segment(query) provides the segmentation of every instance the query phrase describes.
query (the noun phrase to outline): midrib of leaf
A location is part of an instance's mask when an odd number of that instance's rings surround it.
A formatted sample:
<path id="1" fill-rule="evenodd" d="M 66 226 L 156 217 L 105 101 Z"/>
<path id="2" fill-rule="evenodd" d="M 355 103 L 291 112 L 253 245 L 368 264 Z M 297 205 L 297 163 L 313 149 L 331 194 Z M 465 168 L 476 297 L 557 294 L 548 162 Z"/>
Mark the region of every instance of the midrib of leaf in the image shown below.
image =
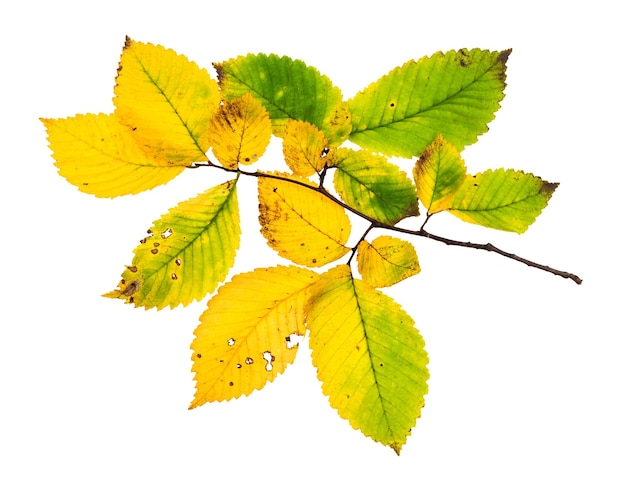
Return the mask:
<path id="1" fill-rule="evenodd" d="M 208 224 L 203 227 L 203 230 L 198 233 L 195 238 L 188 240 L 186 244 L 182 246 L 176 255 L 180 255 L 199 238 L 213 225 L 215 220 L 222 212 L 224 207 L 228 205 L 229 202 L 236 190 L 236 185 L 238 178 L 237 174 L 237 178 L 233 180 L 233 186 L 230 190 L 227 197 L 224 201 L 222 205 L 221 204 L 215 212 L 213 219 Z M 162 268 L 167 266 L 172 259 L 162 260 L 162 265 L 149 268 L 153 272 L 144 271 L 145 279 L 146 280 L 159 272 Z M 179 218 L 184 221 L 195 222 L 200 221 L 181 215 Z M 198 228 L 198 225 L 190 225 L 191 228 Z"/>
<path id="2" fill-rule="evenodd" d="M 171 100 L 159 85 L 157 81 L 151 74 L 139 57 L 133 52 L 135 58 L 146 76 L 153 85 L 163 97 L 171 108 L 173 112 L 177 117 L 180 122 L 185 128 L 189 136 L 196 146 L 200 153 L 204 154 L 205 152 L 199 144 L 198 140 L 196 138 L 193 134 L 188 125 L 183 119 L 180 114 L 174 106 Z"/>
<path id="3" fill-rule="evenodd" d="M 385 203 L 389 206 L 401 210 L 405 210 L 405 208 L 399 206 L 395 203 L 391 202 L 379 193 L 371 189 L 369 185 L 364 183 L 362 180 L 350 173 L 341 169 L 341 167 L 337 167 L 337 170 L 341 170 L 345 174 L 353 180 L 364 186 L 370 193 L 374 195 L 374 198 L 380 201 Z"/>

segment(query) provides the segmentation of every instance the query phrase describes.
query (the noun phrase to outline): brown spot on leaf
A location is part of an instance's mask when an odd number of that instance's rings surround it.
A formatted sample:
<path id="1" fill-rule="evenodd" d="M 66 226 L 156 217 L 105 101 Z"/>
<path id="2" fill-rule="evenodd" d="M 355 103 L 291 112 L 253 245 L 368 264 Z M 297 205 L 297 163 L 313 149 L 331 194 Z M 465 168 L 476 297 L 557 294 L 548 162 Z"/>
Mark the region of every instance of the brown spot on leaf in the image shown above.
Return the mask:
<path id="1" fill-rule="evenodd" d="M 139 280 L 133 280 L 122 290 L 121 294 L 125 296 L 130 296 L 135 293 L 139 290 L 141 284 Z"/>
<path id="2" fill-rule="evenodd" d="M 154 248 L 149 251 L 153 254 L 157 254 L 158 253 L 158 249 Z"/>

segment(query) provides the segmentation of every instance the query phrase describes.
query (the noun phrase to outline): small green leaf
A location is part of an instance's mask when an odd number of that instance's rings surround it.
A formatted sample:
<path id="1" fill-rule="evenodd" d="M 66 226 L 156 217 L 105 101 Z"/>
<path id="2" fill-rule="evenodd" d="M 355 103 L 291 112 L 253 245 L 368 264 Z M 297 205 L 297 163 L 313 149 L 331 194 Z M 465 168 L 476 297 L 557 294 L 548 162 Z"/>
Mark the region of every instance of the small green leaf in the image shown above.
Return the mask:
<path id="1" fill-rule="evenodd" d="M 418 214 L 419 209 L 416 190 L 412 183 L 405 173 L 382 156 L 372 154 L 367 151 L 356 151 L 346 148 L 339 148 L 334 153 L 332 162 L 336 170 L 334 177 L 335 188 L 344 202 L 366 215 L 384 223 L 393 225 L 405 217 L 414 216 Z"/>
<path id="2" fill-rule="evenodd" d="M 348 265 L 340 265 L 323 274 L 313 288 L 307 311 L 312 357 L 324 393 L 329 396 L 331 406 L 337 409 L 341 417 L 348 420 L 353 427 L 374 440 L 390 447 L 399 454 L 424 404 L 424 396 L 427 392 L 428 360 L 423 341 L 412 320 L 392 299 L 364 282 L 353 278 Z"/>
<path id="3" fill-rule="evenodd" d="M 294 60 L 286 56 L 280 57 L 274 54 L 249 54 L 214 65 L 224 98 L 228 100 L 240 96 L 249 91 L 265 106 L 270 115 L 275 135 L 282 136 L 288 119 L 307 121 L 321 129 L 332 143 L 338 143 L 347 137 L 351 130 L 349 110 L 342 100 L 341 90 L 333 86 L 329 78 L 320 74 L 316 69 L 308 66 L 300 60 Z"/>
<path id="4" fill-rule="evenodd" d="M 438 136 L 436 140 L 424 151 L 414 167 L 413 173 L 420 200 L 431 214 L 448 208 L 452 198 L 465 179 L 466 173 L 466 167 L 458 151 L 442 137 Z"/>
<path id="5" fill-rule="evenodd" d="M 421 271 L 415 249 L 411 243 L 395 237 L 387 236 L 379 236 L 370 243 L 365 240 L 359 243 L 358 248 L 357 260 L 358 268 L 363 280 L 372 286 L 377 288 L 391 286 Z"/>
<path id="6" fill-rule="evenodd" d="M 145 308 L 184 305 L 203 298 L 206 294 L 212 292 L 225 277 L 232 266 L 240 240 L 240 232 L 236 185 L 236 180 L 231 180 L 210 189 L 204 193 L 181 203 L 153 224 L 147 235 L 135 249 L 132 264 L 125 269 L 117 289 L 104 295 L 105 297 L 118 298 Z"/>
<path id="7" fill-rule="evenodd" d="M 462 49 L 457 51 L 440 52 L 417 61 L 411 61 L 393 70 L 363 90 L 348 102 L 352 118 L 353 129 L 349 138 L 353 142 L 365 148 L 391 156 L 411 157 L 419 155 L 440 133 L 459 150 L 477 140 L 477 136 L 485 132 L 504 96 L 506 62 L 511 50 L 496 52 L 476 49 L 470 50 Z"/>
<path id="8" fill-rule="evenodd" d="M 558 187 L 558 183 L 549 183 L 531 174 L 527 174 L 521 171 L 498 169 L 467 177 L 455 195 L 448 210 L 452 214 L 465 221 L 500 230 L 522 233 L 532 224 L 546 206 L 554 191 Z"/>

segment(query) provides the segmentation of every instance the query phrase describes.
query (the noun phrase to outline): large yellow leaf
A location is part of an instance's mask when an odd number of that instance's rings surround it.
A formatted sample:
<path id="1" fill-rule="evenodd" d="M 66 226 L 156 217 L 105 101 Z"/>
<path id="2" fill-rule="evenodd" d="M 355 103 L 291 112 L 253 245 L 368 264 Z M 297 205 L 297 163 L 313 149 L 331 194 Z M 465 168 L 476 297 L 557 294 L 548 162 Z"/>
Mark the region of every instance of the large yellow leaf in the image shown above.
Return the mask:
<path id="1" fill-rule="evenodd" d="M 115 115 L 95 114 L 88 114 L 62 119 L 41 119 L 47 129 L 49 143 L 60 174 L 81 191 L 101 197 L 113 197 L 138 193 L 165 183 L 172 179 L 183 171 L 184 166 L 157 160 L 147 155 L 137 144 L 129 128 L 120 124 Z"/>
<path id="2" fill-rule="evenodd" d="M 279 180 L 268 177 L 261 177 L 258 182 L 259 194 L 259 218 L 262 233 L 270 246 L 282 256 L 295 263 L 311 267 L 325 265 L 345 255 L 349 250 L 345 245 L 349 236 L 351 227 L 350 221 L 343 208 L 315 190 L 308 180 L 293 177 L 293 182 Z"/>
<path id="3" fill-rule="evenodd" d="M 249 93 L 247 93 L 240 97 L 224 103 L 212 118 L 210 126 L 210 141 L 213 153 L 222 165 L 229 168 L 235 168 L 240 164 L 253 164 L 264 153 L 270 141 L 272 133 L 272 128 L 268 113 L 264 106 Z"/>
<path id="4" fill-rule="evenodd" d="M 117 114 L 123 123 L 133 128 L 135 138 L 154 158 L 177 164 L 188 164 L 206 160 L 206 153 L 209 148 L 209 121 L 219 106 L 220 98 L 217 82 L 211 78 L 208 72 L 174 51 L 147 43 L 136 42 L 127 38 L 122 54 L 116 81 L 114 102 Z"/>
<path id="5" fill-rule="evenodd" d="M 424 396 L 427 391 L 428 359 L 422 338 L 414 327 L 414 321 L 392 299 L 364 282 L 353 278 L 349 266 L 341 264 L 322 275 L 312 289 L 312 297 L 306 310 L 313 360 L 324 393 L 329 396 L 330 403 L 355 429 L 399 453 L 424 404 Z"/>
<path id="6" fill-rule="evenodd" d="M 207 402 L 227 400 L 248 394 L 261 388 L 285 370 L 286 366 L 294 361 L 297 350 L 297 339 L 305 335 L 304 308 L 308 299 L 311 285 L 317 281 L 318 274 L 303 268 L 278 266 L 273 268 L 263 268 L 234 276 L 232 281 L 222 286 L 208 304 L 208 308 L 202 315 L 191 347 L 197 392 L 190 408 L 199 406 Z"/>
<path id="7" fill-rule="evenodd" d="M 233 264 L 240 240 L 240 232 L 236 180 L 231 180 L 216 186 L 197 196 L 181 203 L 153 223 L 147 235 L 135 249 L 132 264 L 125 269 L 117 289 L 103 296 L 122 299 L 137 306 L 162 308 L 168 306 L 186 305 L 195 300 L 201 299 L 207 294 L 214 291 L 217 286 L 226 276 Z"/>
<path id="8" fill-rule="evenodd" d="M 395 237 L 387 236 L 379 236 L 370 243 L 364 239 L 358 246 L 357 262 L 359 272 L 365 282 L 375 287 L 384 287 L 391 286 L 403 280 L 420 272 L 420 268 L 416 252 L 411 243 Z"/>
<path id="9" fill-rule="evenodd" d="M 283 154 L 286 162 L 289 167 L 295 174 L 303 176 L 310 176 L 322 170 L 328 159 L 327 159 L 329 144 L 323 132 L 313 125 L 305 121 L 295 120 L 287 120 L 283 141 Z"/>

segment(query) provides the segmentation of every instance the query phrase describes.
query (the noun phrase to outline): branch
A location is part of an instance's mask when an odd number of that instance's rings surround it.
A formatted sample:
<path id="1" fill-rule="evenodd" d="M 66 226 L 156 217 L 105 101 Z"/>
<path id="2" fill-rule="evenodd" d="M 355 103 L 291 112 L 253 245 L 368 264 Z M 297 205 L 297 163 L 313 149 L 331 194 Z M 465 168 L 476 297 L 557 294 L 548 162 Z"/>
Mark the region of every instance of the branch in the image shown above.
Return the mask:
<path id="1" fill-rule="evenodd" d="M 540 264 L 500 249 L 490 243 L 481 244 L 459 241 L 435 235 L 423 229 L 428 220 L 429 216 L 419 230 L 412 230 L 394 226 L 379 221 L 351 207 L 327 191 L 323 186 L 324 170 L 320 176 L 320 183 L 318 187 L 311 186 L 302 182 L 284 177 L 279 175 L 260 172 L 249 172 L 237 168 L 231 169 L 209 162 L 207 163 L 197 163 L 192 167 L 215 167 L 230 172 L 258 178 L 262 177 L 284 181 L 300 185 L 310 190 L 318 192 L 350 212 L 370 222 L 370 226 L 358 242 L 362 241 L 372 228 L 381 228 L 397 232 L 431 239 L 447 245 L 470 248 L 492 252 L 534 268 L 571 280 L 580 285 L 583 281 L 579 276 L 565 271 L 561 271 L 545 265 Z"/>

